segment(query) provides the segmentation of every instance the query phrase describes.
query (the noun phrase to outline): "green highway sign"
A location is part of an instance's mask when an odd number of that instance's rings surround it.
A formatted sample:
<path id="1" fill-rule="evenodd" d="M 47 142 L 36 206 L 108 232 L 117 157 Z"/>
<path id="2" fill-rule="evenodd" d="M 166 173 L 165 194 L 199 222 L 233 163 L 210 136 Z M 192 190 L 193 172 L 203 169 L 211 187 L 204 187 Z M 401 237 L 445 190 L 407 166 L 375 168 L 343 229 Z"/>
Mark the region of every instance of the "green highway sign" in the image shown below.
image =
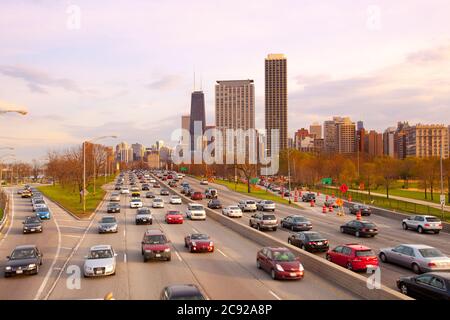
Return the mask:
<path id="1" fill-rule="evenodd" d="M 322 180 L 322 184 L 327 185 L 331 185 L 332 183 L 332 178 L 323 178 Z"/>
<path id="2" fill-rule="evenodd" d="M 187 171 L 187 168 L 186 167 L 182 167 L 181 166 L 180 171 Z"/>

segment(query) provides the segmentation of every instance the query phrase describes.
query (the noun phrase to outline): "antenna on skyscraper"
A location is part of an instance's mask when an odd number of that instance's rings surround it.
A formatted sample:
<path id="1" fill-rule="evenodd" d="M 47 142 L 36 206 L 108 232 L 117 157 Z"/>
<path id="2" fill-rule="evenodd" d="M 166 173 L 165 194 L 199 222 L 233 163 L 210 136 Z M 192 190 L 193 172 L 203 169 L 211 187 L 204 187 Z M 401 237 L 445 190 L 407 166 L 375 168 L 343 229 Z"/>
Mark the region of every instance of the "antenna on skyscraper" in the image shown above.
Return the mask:
<path id="1" fill-rule="evenodd" d="M 193 77 L 193 91 L 195 91 L 196 79 L 195 71 L 195 67 L 194 66 Z"/>

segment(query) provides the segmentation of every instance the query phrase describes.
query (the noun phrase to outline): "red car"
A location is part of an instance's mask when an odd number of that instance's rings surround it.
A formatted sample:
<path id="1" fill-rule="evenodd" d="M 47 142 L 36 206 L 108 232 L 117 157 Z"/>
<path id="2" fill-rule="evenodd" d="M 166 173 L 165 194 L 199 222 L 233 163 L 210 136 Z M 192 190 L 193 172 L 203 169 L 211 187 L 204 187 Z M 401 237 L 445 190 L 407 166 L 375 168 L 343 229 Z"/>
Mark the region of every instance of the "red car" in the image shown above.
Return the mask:
<path id="1" fill-rule="evenodd" d="M 203 194 L 200 192 L 193 192 L 191 196 L 191 199 L 194 200 L 202 200 L 203 198 Z"/>
<path id="2" fill-rule="evenodd" d="M 167 177 L 165 175 L 162 179 L 162 181 L 167 181 Z"/>
<path id="3" fill-rule="evenodd" d="M 214 250 L 214 244 L 213 242 L 208 235 L 204 234 L 194 233 L 196 234 L 191 234 L 185 237 L 185 247 L 189 249 L 190 252 L 213 252 Z"/>
<path id="4" fill-rule="evenodd" d="M 288 249 L 283 247 L 282 247 L 264 247 L 257 253 L 256 262 L 258 268 L 266 271 L 270 273 L 273 279 L 302 279 L 304 276 L 304 269 L 298 258 Z"/>
<path id="5" fill-rule="evenodd" d="M 333 249 L 328 251 L 325 258 L 329 261 L 351 270 L 357 271 L 360 270 L 367 270 L 368 267 L 376 267 L 379 265 L 378 258 L 374 251 L 370 248 L 359 244 L 347 244 L 338 246 Z"/>
<path id="6" fill-rule="evenodd" d="M 181 212 L 177 210 L 170 210 L 166 213 L 165 220 L 167 224 L 182 224 L 183 222 L 183 216 Z"/>
<path id="7" fill-rule="evenodd" d="M 167 178 L 168 179 L 173 179 L 173 176 L 172 175 L 168 175 Z"/>
<path id="8" fill-rule="evenodd" d="M 143 239 L 141 243 L 141 254 L 142 252 L 144 262 L 147 262 L 149 260 L 162 260 L 171 261 L 171 254 L 170 241 L 166 237 L 162 230 L 150 229 L 145 232 Z"/>

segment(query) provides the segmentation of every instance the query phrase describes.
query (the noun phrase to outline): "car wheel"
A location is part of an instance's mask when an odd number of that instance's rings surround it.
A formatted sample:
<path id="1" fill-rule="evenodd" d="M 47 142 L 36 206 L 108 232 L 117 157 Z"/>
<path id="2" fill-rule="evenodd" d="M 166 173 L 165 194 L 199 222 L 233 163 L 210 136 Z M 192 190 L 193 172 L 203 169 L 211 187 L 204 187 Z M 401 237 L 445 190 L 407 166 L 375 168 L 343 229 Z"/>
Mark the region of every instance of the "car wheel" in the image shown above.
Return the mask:
<path id="1" fill-rule="evenodd" d="M 386 263 L 387 262 L 387 258 L 385 254 L 382 252 L 379 254 L 379 256 L 382 262 Z"/>
<path id="2" fill-rule="evenodd" d="M 39 265 L 37 265 L 36 268 L 35 272 L 32 274 L 37 275 L 39 272 Z"/>
<path id="3" fill-rule="evenodd" d="M 171 261 L 171 257 L 170 255 L 167 259 L 167 261 Z"/>
<path id="4" fill-rule="evenodd" d="M 340 232 L 343 233 L 344 233 L 344 228 L 342 227 L 340 227 Z"/>
<path id="5" fill-rule="evenodd" d="M 257 230 L 259 230 L 260 232 L 261 228 L 259 224 L 258 223 L 257 226 Z"/>
<path id="6" fill-rule="evenodd" d="M 421 273 L 421 270 L 418 264 L 414 263 L 412 265 L 412 269 L 414 273 L 419 274 Z"/>
<path id="7" fill-rule="evenodd" d="M 257 260 L 256 263 L 257 268 L 260 269 L 261 269 L 261 265 L 259 260 Z"/>
<path id="8" fill-rule="evenodd" d="M 418 232 L 421 234 L 425 231 L 423 229 L 420 225 L 418 228 Z"/>
<path id="9" fill-rule="evenodd" d="M 330 262 L 333 262 L 331 260 L 331 256 L 328 254 L 326 254 L 326 260 Z"/>
<path id="10" fill-rule="evenodd" d="M 277 227 L 275 227 L 271 230 L 276 231 L 277 231 Z"/>
<path id="11" fill-rule="evenodd" d="M 355 234 L 356 237 L 360 237 L 360 235 L 359 231 L 356 231 Z"/>
<path id="12" fill-rule="evenodd" d="M 406 295 L 408 294 L 408 290 L 406 285 L 403 283 L 401 283 L 400 288 L 400 290 L 402 294 Z"/>
<path id="13" fill-rule="evenodd" d="M 143 261 L 145 262 L 149 261 L 148 260 L 146 256 L 144 254 Z"/>
<path id="14" fill-rule="evenodd" d="M 406 223 L 402 223 L 403 230 L 408 230 L 408 227 Z"/>
<path id="15" fill-rule="evenodd" d="M 349 261 L 347 264 L 347 269 L 352 271 L 353 270 L 352 265 Z"/>
<path id="16" fill-rule="evenodd" d="M 304 244 L 303 243 L 300 247 L 300 249 L 305 250 L 306 250 L 306 249 Z"/>
<path id="17" fill-rule="evenodd" d="M 5 273 L 4 276 L 5 278 L 9 278 L 11 275 L 9 273 Z"/>

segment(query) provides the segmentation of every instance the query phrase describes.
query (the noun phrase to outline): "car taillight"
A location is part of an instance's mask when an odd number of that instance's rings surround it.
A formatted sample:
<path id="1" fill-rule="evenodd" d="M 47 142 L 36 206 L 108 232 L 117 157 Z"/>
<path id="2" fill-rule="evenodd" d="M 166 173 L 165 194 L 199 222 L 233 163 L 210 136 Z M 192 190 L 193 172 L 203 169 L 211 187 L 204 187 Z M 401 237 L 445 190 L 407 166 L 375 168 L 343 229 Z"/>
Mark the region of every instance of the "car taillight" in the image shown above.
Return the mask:
<path id="1" fill-rule="evenodd" d="M 441 223 L 437 226 L 442 227 L 442 224 Z"/>
<path id="2" fill-rule="evenodd" d="M 433 262 L 429 262 L 428 265 L 430 267 L 436 267 L 436 264 Z"/>
<path id="3" fill-rule="evenodd" d="M 328 244 L 328 240 L 325 240 L 324 243 L 327 244 Z"/>
<path id="4" fill-rule="evenodd" d="M 428 227 L 431 225 L 427 223 L 426 222 L 425 226 Z"/>
<path id="5" fill-rule="evenodd" d="M 369 230 L 366 228 L 363 228 L 360 230 L 364 232 L 367 231 Z"/>
<path id="6" fill-rule="evenodd" d="M 316 243 L 311 241 L 307 243 L 310 245 L 312 245 Z"/>
<path id="7" fill-rule="evenodd" d="M 361 262 L 362 260 L 358 258 L 355 258 L 351 261 L 356 262 Z"/>

